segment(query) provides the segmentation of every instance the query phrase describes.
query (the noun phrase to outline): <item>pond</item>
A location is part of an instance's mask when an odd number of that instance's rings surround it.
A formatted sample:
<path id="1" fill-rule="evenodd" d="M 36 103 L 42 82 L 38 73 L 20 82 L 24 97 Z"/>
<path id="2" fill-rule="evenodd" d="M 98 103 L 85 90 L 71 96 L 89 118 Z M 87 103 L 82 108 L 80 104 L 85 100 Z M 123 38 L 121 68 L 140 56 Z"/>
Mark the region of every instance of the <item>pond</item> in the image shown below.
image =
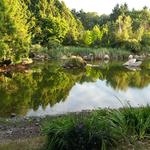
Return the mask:
<path id="1" fill-rule="evenodd" d="M 61 66 L 63 62 L 58 61 L 40 62 L 36 62 L 30 66 L 30 70 L 23 72 L 16 72 L 10 73 L 0 74 L 0 117 L 9 117 L 13 112 L 19 116 L 37 116 L 50 115 L 61 114 L 69 112 L 75 112 L 85 110 L 91 110 L 99 108 L 117 108 L 125 106 L 129 104 L 135 107 L 141 106 L 145 105 L 150 104 L 150 60 L 146 60 L 143 64 L 140 69 L 136 70 L 130 70 L 123 67 L 122 62 L 117 61 L 105 62 L 96 62 L 100 67 L 88 67 L 84 70 L 67 70 L 62 68 Z"/>

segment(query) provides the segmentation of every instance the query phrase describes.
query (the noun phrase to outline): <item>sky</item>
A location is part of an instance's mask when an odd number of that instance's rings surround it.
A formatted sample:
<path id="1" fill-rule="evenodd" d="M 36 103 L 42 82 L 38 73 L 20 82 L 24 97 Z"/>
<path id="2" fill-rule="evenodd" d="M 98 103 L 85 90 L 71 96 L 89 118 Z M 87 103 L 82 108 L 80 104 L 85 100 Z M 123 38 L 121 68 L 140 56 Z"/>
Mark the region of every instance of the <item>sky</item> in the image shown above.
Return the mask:
<path id="1" fill-rule="evenodd" d="M 99 14 L 110 14 L 115 5 L 118 3 L 118 4 L 127 3 L 129 7 L 129 9 L 135 8 L 136 9 L 141 9 L 145 6 L 148 6 L 146 7 L 150 8 L 150 0 L 62 0 L 66 3 L 67 7 L 69 7 L 71 9 L 75 8 L 77 10 L 83 9 L 86 12 L 97 12 Z"/>

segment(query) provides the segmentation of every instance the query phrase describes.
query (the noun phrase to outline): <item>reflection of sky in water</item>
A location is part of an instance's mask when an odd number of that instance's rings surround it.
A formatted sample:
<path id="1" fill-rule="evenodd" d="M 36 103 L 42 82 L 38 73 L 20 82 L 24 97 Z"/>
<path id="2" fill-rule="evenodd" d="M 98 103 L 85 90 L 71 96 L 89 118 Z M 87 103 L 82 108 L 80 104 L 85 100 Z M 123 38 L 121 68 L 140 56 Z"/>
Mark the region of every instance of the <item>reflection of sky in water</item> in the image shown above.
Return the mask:
<path id="1" fill-rule="evenodd" d="M 71 90 L 68 97 L 67 97 L 66 101 L 55 104 L 53 107 L 47 106 L 45 110 L 43 110 L 41 106 L 37 111 L 30 110 L 27 115 L 28 116 L 32 116 L 49 115 L 60 114 L 68 112 L 72 112 L 84 110 L 94 109 L 99 108 L 103 108 L 107 107 L 114 108 L 122 107 L 122 102 L 124 105 L 129 101 L 131 102 L 129 103 L 133 106 L 143 105 L 150 104 L 150 85 L 147 87 L 142 89 L 132 88 L 128 87 L 127 91 L 117 91 L 112 88 L 106 84 L 106 81 L 97 80 L 95 83 L 91 82 L 88 83 L 86 82 L 82 84 L 76 84 Z M 119 100 L 120 98 L 121 102 Z"/>

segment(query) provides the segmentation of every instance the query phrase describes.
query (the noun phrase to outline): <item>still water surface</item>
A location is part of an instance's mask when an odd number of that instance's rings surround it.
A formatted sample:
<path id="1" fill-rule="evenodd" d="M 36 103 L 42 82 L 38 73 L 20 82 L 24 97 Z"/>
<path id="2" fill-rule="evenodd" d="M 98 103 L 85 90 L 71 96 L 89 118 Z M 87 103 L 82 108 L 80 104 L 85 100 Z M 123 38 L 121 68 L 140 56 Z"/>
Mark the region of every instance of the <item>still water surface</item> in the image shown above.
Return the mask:
<path id="1" fill-rule="evenodd" d="M 127 69 L 122 66 L 122 62 L 111 62 L 107 63 L 101 62 L 96 62 L 100 66 L 95 68 L 87 67 L 84 71 L 78 70 L 66 70 L 61 67 L 62 62 L 54 61 L 43 63 L 37 63 L 33 64 L 27 72 L 19 72 L 7 74 L 0 74 L 0 117 L 9 117 L 13 113 L 14 113 L 20 116 L 35 116 L 52 115 L 78 111 L 109 107 L 112 108 L 118 108 L 129 103 L 135 107 L 150 104 L 150 60 L 146 60 L 143 64 L 140 70 L 133 71 Z"/>

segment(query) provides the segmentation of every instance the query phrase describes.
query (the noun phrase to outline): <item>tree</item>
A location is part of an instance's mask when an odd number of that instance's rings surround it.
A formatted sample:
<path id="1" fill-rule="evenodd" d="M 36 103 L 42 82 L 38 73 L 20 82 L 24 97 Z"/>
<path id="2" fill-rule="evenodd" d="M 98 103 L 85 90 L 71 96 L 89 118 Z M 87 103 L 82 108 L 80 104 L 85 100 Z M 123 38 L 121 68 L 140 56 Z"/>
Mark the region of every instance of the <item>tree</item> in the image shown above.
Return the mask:
<path id="1" fill-rule="evenodd" d="M 30 35 L 28 31 L 29 28 L 27 20 L 26 11 L 27 8 L 22 6 L 24 5 L 18 0 L 1 0 L 0 3 L 0 46 L 1 50 L 0 55 L 1 59 L 8 59 L 8 58 L 14 61 L 18 60 L 19 58 L 28 56 L 28 52 L 30 44 Z"/>
<path id="2" fill-rule="evenodd" d="M 92 32 L 88 30 L 84 32 L 83 33 L 81 39 L 83 44 L 86 46 L 90 46 L 92 43 L 93 42 L 92 33 Z"/>
<path id="3" fill-rule="evenodd" d="M 119 16 L 116 22 L 116 34 L 115 32 L 117 40 L 120 41 L 125 41 L 129 39 L 131 37 L 132 33 L 132 20 L 130 16 Z"/>
<path id="4" fill-rule="evenodd" d="M 119 16 L 122 15 L 127 15 L 129 11 L 128 9 L 128 5 L 125 3 L 121 5 L 117 4 L 114 8 L 111 14 L 110 15 L 110 20 L 112 21 L 116 21 Z"/>
<path id="5" fill-rule="evenodd" d="M 101 31 L 99 27 L 96 25 L 95 25 L 92 30 L 91 33 L 92 31 L 92 45 L 95 46 L 99 46 L 100 48 L 102 38 L 103 36 L 103 31 Z"/>

